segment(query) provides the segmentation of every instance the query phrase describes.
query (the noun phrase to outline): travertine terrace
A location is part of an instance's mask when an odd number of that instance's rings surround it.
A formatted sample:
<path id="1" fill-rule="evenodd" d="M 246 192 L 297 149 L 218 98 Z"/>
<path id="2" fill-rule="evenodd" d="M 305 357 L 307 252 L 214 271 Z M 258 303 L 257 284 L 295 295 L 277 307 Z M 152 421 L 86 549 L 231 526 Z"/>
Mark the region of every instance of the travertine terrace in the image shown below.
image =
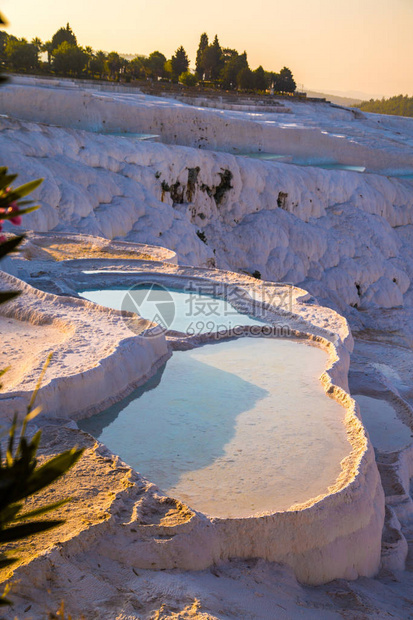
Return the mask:
<path id="1" fill-rule="evenodd" d="M 132 602 L 143 577 L 169 605 L 167 580 L 179 589 L 187 578 L 200 585 L 208 572 L 218 570 L 226 580 L 238 569 L 245 579 L 245 562 L 279 562 L 285 583 L 294 578 L 304 584 L 324 584 L 332 580 L 366 578 L 366 608 L 374 609 L 374 596 L 404 617 L 404 602 L 388 603 L 388 584 L 373 578 L 380 571 L 404 571 L 412 508 L 408 484 L 413 471 L 412 446 L 397 453 L 374 452 L 352 392 L 390 401 L 400 419 L 413 429 L 411 374 L 412 312 L 413 124 L 410 120 L 366 115 L 327 104 L 286 103 L 276 114 L 261 111 L 215 110 L 130 92 L 100 92 L 64 82 L 57 86 L 26 78 L 1 89 L 0 152 L 22 182 L 40 176 L 46 180 L 36 194 L 41 208 L 25 218 L 24 225 L 31 231 L 20 255 L 3 261 L 2 288 L 20 287 L 24 294 L 0 309 L 4 352 L 12 352 L 19 371 L 9 375 L 0 398 L 0 414 L 5 418 L 23 411 L 48 352 L 55 351 L 38 398 L 44 409 L 36 424 L 43 426 L 43 454 L 52 454 L 75 442 L 88 448 L 80 464 L 55 489 L 56 498 L 73 491 L 72 511 L 61 509 L 70 519 L 61 531 L 38 539 L 37 546 L 25 548 L 15 579 L 21 579 L 19 609 L 24 610 L 28 599 L 35 614 L 64 596 L 75 613 L 87 612 L 87 617 L 121 617 L 148 617 L 155 608 L 146 598 L 138 612 Z M 267 289 L 277 297 L 291 295 L 291 305 L 267 307 L 272 325 L 287 325 L 295 338 L 308 340 L 327 351 L 329 362 L 321 379 L 328 397 L 341 401 L 350 452 L 341 464 L 341 475 L 325 494 L 287 511 L 239 519 L 211 519 L 163 493 L 79 429 L 74 421 L 103 409 L 141 385 L 176 349 L 197 346 L 209 338 L 172 333 L 147 339 L 144 331 L 157 328 L 142 319 L 140 333 L 129 331 L 124 313 L 99 307 L 76 296 L 83 286 L 131 286 L 147 278 L 179 288 L 191 278 L 206 286 L 212 282 L 239 291 L 247 307 Z M 324 598 L 330 585 L 306 598 L 338 618 L 340 603 L 330 609 Z M 197 586 L 192 585 L 175 609 L 196 609 Z M 116 570 L 135 593 L 127 602 L 119 584 L 105 585 Z M 57 583 L 55 593 L 34 601 L 31 583 L 46 591 L 51 578 Z M 239 156 L 258 151 L 283 155 L 284 161 L 267 161 Z M 237 617 L 246 617 L 251 601 L 245 596 Z M 155 134 L 158 141 L 139 141 L 133 133 Z M 284 607 L 291 617 L 299 608 L 289 599 Z M 211 617 L 224 617 L 207 597 Z M 361 580 L 345 587 L 359 596 Z M 78 583 L 74 596 L 64 575 Z M 365 172 L 348 171 L 345 166 L 360 166 Z M 254 575 L 262 574 L 264 564 L 257 563 Z M 342 170 L 319 167 L 330 164 L 342 166 Z M 270 617 L 258 609 L 254 618 Z"/>

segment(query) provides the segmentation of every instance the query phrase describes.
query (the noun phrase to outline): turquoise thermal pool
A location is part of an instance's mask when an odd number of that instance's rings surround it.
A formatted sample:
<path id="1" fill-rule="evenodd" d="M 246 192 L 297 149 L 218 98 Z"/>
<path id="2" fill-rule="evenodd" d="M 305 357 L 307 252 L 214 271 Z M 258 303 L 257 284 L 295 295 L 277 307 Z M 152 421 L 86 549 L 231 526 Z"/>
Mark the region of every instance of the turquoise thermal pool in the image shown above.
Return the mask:
<path id="1" fill-rule="evenodd" d="M 392 405 L 384 400 L 362 395 L 354 395 L 354 397 L 360 405 L 360 410 L 363 423 L 368 432 L 374 448 L 380 451 L 387 452 L 398 451 L 411 444 L 413 440 L 413 435 L 412 430 L 399 419 Z"/>
<path id="2" fill-rule="evenodd" d="M 123 289 L 85 290 L 78 293 L 81 297 L 110 308 L 135 312 L 144 318 L 160 324 L 163 328 L 182 332 L 191 335 L 211 332 L 226 328 L 232 328 L 242 325 L 256 325 L 263 326 L 264 322 L 239 312 L 226 300 L 201 293 L 197 290 L 178 290 L 155 285 L 139 285 L 129 289 Z"/>
<path id="3" fill-rule="evenodd" d="M 158 141 L 160 136 L 156 134 L 142 133 L 124 131 L 98 130 L 93 133 L 98 133 L 102 135 L 117 137 L 121 137 L 131 139 L 142 141 Z"/>
<path id="4" fill-rule="evenodd" d="M 340 463 L 351 451 L 344 425 L 345 408 L 326 395 L 319 379 L 327 364 L 327 354 L 318 348 L 289 339 L 245 338 L 201 346 L 189 351 L 178 351 L 152 379 L 125 399 L 101 413 L 80 422 L 79 426 L 104 443 L 127 463 L 169 495 L 179 499 L 195 509 L 216 517 L 241 517 L 289 509 L 295 503 L 305 502 L 327 492 L 329 487 L 334 484 L 341 471 Z"/>
<path id="5" fill-rule="evenodd" d="M 340 170 L 364 173 L 366 168 L 363 166 L 343 164 L 338 162 L 322 162 L 308 158 L 296 157 L 292 155 L 288 155 L 260 152 L 255 152 L 253 153 L 239 153 L 240 156 L 271 162 L 282 163 L 287 163 L 302 166 L 308 166 L 326 169 L 329 170 Z"/>
<path id="6" fill-rule="evenodd" d="M 278 154 L 262 152 L 236 153 L 240 156 L 270 162 L 292 164 L 305 167 L 314 167 L 329 170 L 338 170 L 362 173 L 366 172 L 366 166 L 346 164 L 336 162 L 324 162 L 314 159 L 285 154 Z M 404 169 L 395 169 L 384 171 L 377 171 L 375 173 L 403 180 L 413 180 L 413 171 L 408 171 Z"/>

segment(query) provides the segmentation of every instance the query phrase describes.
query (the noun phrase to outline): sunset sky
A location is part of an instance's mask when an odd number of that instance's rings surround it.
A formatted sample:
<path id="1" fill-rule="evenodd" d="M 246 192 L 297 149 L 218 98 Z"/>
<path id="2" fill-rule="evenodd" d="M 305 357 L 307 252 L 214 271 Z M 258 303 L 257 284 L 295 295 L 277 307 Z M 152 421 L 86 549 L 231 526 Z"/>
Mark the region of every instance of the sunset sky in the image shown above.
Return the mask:
<path id="1" fill-rule="evenodd" d="M 359 92 L 373 96 L 389 96 L 402 93 L 413 96 L 413 0 L 284 0 L 280 2 L 272 0 L 225 0 L 209 0 L 201 3 L 189 0 L 119 0 L 115 3 L 104 0 L 4 0 L 0 8 L 9 22 L 8 32 L 20 37 L 50 39 L 57 29 L 69 22 L 81 45 L 90 45 L 96 50 L 146 54 L 158 49 L 169 58 L 179 45 L 184 45 L 193 67 L 200 34 L 205 31 L 212 38 L 217 33 L 222 46 L 248 52 L 249 66 L 253 69 L 262 64 L 265 69 L 279 71 L 284 65 L 291 69 L 299 87 L 327 92 L 338 91 L 354 96 Z"/>

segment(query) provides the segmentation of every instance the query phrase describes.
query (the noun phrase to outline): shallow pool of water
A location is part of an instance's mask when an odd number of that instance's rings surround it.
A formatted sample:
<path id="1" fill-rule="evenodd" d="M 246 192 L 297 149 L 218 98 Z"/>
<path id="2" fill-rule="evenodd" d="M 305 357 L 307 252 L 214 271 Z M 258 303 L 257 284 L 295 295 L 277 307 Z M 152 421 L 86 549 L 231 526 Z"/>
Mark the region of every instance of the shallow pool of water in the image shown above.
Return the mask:
<path id="1" fill-rule="evenodd" d="M 276 154 L 272 153 L 258 152 L 252 153 L 239 153 L 239 156 L 268 161 L 272 161 L 284 163 L 293 163 L 293 156 L 291 155 Z"/>
<path id="2" fill-rule="evenodd" d="M 352 165 L 348 165 L 337 163 L 321 163 L 317 164 L 309 163 L 307 164 L 301 164 L 301 165 L 318 167 L 329 170 L 340 170 L 356 172 L 363 173 L 367 169 L 363 166 Z"/>
<path id="3" fill-rule="evenodd" d="M 263 326 L 265 322 L 239 312 L 226 300 L 202 293 L 198 290 L 180 290 L 154 285 L 139 285 L 129 289 L 84 290 L 78 293 L 81 297 L 107 307 L 135 312 L 144 318 L 160 324 L 163 328 L 183 332 L 190 335 L 211 332 L 226 328 L 233 328 L 240 325 L 256 325 Z"/>
<path id="4" fill-rule="evenodd" d="M 367 430 L 374 448 L 380 451 L 389 452 L 401 450 L 413 441 L 413 434 L 410 428 L 400 420 L 391 404 L 384 400 L 362 395 L 353 395 L 359 404 L 363 423 Z"/>
<path id="5" fill-rule="evenodd" d="M 389 175 L 388 176 L 396 178 L 403 180 L 413 180 L 413 174 L 408 174 L 400 173 L 402 174 L 393 173 Z"/>
<path id="6" fill-rule="evenodd" d="M 80 422 L 79 426 L 103 442 L 115 453 L 168 494 L 209 515 L 221 517 L 240 517 L 286 509 L 298 502 L 303 502 L 326 492 L 340 474 L 340 462 L 351 450 L 344 427 L 344 408 L 326 395 L 319 380 L 327 362 L 327 354 L 320 349 L 288 339 L 241 338 L 182 352 L 176 352 L 163 368 L 149 382 L 126 399 L 99 414 Z"/>
<path id="7" fill-rule="evenodd" d="M 295 165 L 316 167 L 331 170 L 340 170 L 364 173 L 366 169 L 364 166 L 352 165 L 348 165 L 336 162 L 319 162 L 308 159 L 298 158 L 291 155 L 287 155 L 261 152 L 257 153 L 239 153 L 240 156 L 269 161 L 293 164 Z"/>
<path id="8" fill-rule="evenodd" d="M 155 134 L 142 133 L 122 131 L 114 131 L 98 130 L 93 133 L 98 133 L 102 135 L 105 135 L 117 137 L 121 137 L 143 141 L 157 141 L 160 136 Z"/>

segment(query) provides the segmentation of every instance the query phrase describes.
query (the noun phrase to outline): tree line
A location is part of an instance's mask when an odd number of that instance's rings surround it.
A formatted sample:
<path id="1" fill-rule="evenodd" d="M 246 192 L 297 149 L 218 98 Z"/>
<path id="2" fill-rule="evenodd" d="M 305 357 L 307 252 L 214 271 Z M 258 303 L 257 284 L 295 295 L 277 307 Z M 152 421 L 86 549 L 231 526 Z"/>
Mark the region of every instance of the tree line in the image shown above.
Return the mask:
<path id="1" fill-rule="evenodd" d="M 160 51 L 155 51 L 147 56 L 138 55 L 129 60 L 116 52 L 95 51 L 89 46 L 82 47 L 78 45 L 76 37 L 69 24 L 58 30 L 49 41 L 43 42 L 36 36 L 31 42 L 0 30 L 0 61 L 4 69 L 16 72 L 46 74 L 130 82 L 134 80 L 147 79 L 169 81 L 187 86 L 195 86 L 200 83 L 213 87 L 228 90 L 251 91 L 263 91 L 270 90 L 277 93 L 292 93 L 297 89 L 291 70 L 285 67 L 279 72 L 265 71 L 261 65 L 253 71 L 249 66 L 246 51 L 240 54 L 234 49 L 222 48 L 216 35 L 211 44 L 206 33 L 201 35 L 196 57 L 196 73 L 189 72 L 189 58 L 183 46 L 179 47 L 169 60 Z M 46 52 L 46 60 L 41 60 Z"/>
<path id="2" fill-rule="evenodd" d="M 236 49 L 226 48 L 221 48 L 217 35 L 210 45 L 207 34 L 203 33 L 200 38 L 196 59 L 196 79 L 200 80 L 206 80 L 218 85 L 227 90 L 247 90 L 264 91 L 269 89 L 281 93 L 293 93 L 297 88 L 291 71 L 286 66 L 278 73 L 270 71 L 265 71 L 261 65 L 253 71 L 249 66 L 246 52 L 239 54 Z"/>
<path id="3" fill-rule="evenodd" d="M 387 99 L 384 98 L 376 100 L 372 99 L 362 102 L 355 107 L 367 112 L 372 112 L 384 114 L 413 117 L 413 97 L 398 95 L 399 96 L 394 96 Z"/>

